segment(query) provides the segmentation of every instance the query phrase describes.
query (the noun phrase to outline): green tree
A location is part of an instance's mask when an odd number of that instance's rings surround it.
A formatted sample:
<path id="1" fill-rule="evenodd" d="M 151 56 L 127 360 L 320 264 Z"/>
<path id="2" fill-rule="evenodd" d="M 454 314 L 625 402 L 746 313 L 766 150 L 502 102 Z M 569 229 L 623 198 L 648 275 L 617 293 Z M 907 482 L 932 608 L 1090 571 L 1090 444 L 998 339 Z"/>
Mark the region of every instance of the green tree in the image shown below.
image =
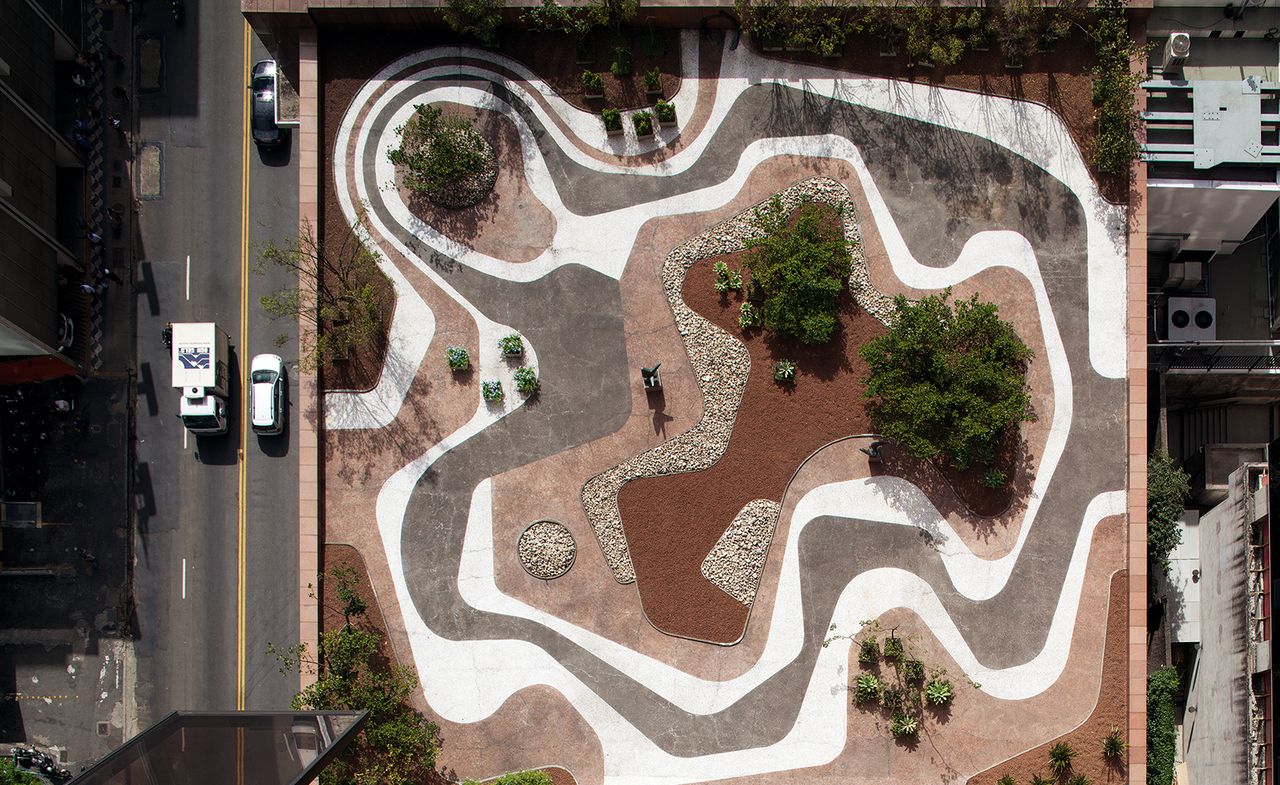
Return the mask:
<path id="1" fill-rule="evenodd" d="M 1185 503 L 1190 496 L 1189 474 L 1176 466 L 1172 458 L 1162 449 L 1157 449 L 1148 459 L 1147 499 L 1148 525 L 1148 554 L 1150 561 L 1167 571 L 1170 553 L 1181 541 L 1181 534 L 1176 524 L 1183 513 Z"/>
<path id="2" fill-rule="evenodd" d="M 561 32 L 579 39 L 585 38 L 594 27 L 605 24 L 608 20 L 601 5 L 571 6 L 560 5 L 553 0 L 542 0 L 542 5 L 529 8 L 524 12 L 522 19 L 531 29 Z"/>
<path id="3" fill-rule="evenodd" d="M 1141 119 L 1134 108 L 1134 94 L 1143 76 L 1133 71 L 1130 62 L 1145 55 L 1144 48 L 1134 43 L 1129 33 L 1123 0 L 1101 0 L 1095 11 L 1094 23 L 1090 32 L 1095 42 L 1097 61 L 1092 69 L 1094 102 L 1097 133 L 1091 153 L 1092 162 L 1103 173 L 1117 173 L 1126 171 L 1139 152 L 1137 132 Z"/>
<path id="4" fill-rule="evenodd" d="M 814 204 L 801 205 L 793 222 L 789 222 L 779 199 L 775 197 L 771 203 L 758 212 L 757 224 L 764 234 L 748 244 L 745 265 L 751 272 L 753 285 L 759 287 L 764 296 L 762 314 L 764 326 L 782 336 L 813 344 L 825 343 L 831 338 L 838 323 L 837 316 L 838 299 L 850 270 L 851 258 L 838 220 L 834 220 L 829 211 Z"/>
<path id="5" fill-rule="evenodd" d="M 972 298 L 951 303 L 949 289 L 911 304 L 901 295 L 895 299 L 896 313 L 887 334 L 869 342 L 860 351 L 869 368 L 864 395 L 872 401 L 871 412 L 875 429 L 902 444 L 913 455 L 927 460 L 942 459 L 962 469 L 974 463 L 989 464 L 1008 429 L 1033 418 L 1025 375 L 1033 353 L 1019 338 L 1012 325 L 1000 319 L 995 305 Z"/>
<path id="6" fill-rule="evenodd" d="M 503 0 L 448 0 L 442 11 L 442 15 L 447 25 L 455 32 L 461 35 L 471 35 L 486 45 L 493 44 L 497 39 L 497 32 L 502 19 Z"/>
<path id="7" fill-rule="evenodd" d="M 445 115 L 439 108 L 425 104 L 419 104 L 407 122 L 395 131 L 400 139 L 400 146 L 388 151 L 388 159 L 403 170 L 405 186 L 446 207 L 462 207 L 476 202 L 491 190 L 496 178 L 496 166 L 491 148 L 475 129 L 473 123 L 463 118 Z"/>
<path id="8" fill-rule="evenodd" d="M 1147 770 L 1147 785 L 1172 785 L 1177 743 L 1176 718 L 1174 700 L 1181 684 L 1176 670 L 1172 667 L 1165 667 L 1151 674 L 1148 678 L 1147 736 L 1148 753 Z"/>
<path id="9" fill-rule="evenodd" d="M 281 243 L 269 240 L 261 252 L 255 271 L 261 275 L 269 265 L 284 269 L 300 284 L 296 287 L 287 287 L 262 297 L 259 304 L 271 318 L 301 319 L 318 328 L 302 335 L 299 362 L 303 370 L 312 371 L 331 365 L 333 361 L 347 358 L 354 348 L 378 338 L 384 325 L 374 282 L 382 273 L 378 266 L 379 254 L 372 250 L 365 226 L 365 215 L 362 209 L 351 232 L 322 244 L 318 239 L 310 222 L 305 222 L 298 238 Z"/>
<path id="10" fill-rule="evenodd" d="M 355 595 L 355 574 L 349 570 L 330 573 L 327 577 L 335 581 L 347 620 L 339 629 L 322 631 L 319 642 L 319 657 L 314 659 L 302 644 L 283 651 L 269 645 L 269 651 L 279 658 L 282 674 L 304 670 L 315 673 L 316 681 L 295 695 L 291 704 L 295 710 L 365 710 L 369 714 L 356 740 L 321 773 L 321 782 L 330 785 L 409 785 L 426 781 L 433 771 L 439 745 L 438 728 L 410 704 L 419 682 L 410 668 L 391 665 L 380 651 L 384 640 L 381 634 L 358 623 L 364 614 L 365 600 L 353 604 L 350 598 Z"/>
<path id="11" fill-rule="evenodd" d="M 32 773 L 15 766 L 9 758 L 0 758 L 0 785 L 44 785 L 44 781 Z"/>

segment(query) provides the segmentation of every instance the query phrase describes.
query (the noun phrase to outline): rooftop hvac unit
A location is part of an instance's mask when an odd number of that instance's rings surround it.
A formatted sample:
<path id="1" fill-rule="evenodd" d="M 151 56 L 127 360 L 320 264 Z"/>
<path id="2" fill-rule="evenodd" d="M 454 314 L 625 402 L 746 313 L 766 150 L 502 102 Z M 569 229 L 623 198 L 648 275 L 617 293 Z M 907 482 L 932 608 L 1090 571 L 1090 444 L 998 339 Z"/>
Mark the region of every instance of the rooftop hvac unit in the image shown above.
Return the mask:
<path id="1" fill-rule="evenodd" d="M 1165 74 L 1180 73 L 1182 68 L 1190 53 L 1191 39 L 1189 34 L 1184 32 L 1173 32 L 1165 43 L 1163 61 L 1163 70 Z"/>
<path id="2" fill-rule="evenodd" d="M 1175 289 L 1188 290 L 1193 289 L 1200 285 L 1203 279 L 1203 266 L 1201 262 L 1170 262 L 1168 265 L 1166 279 L 1164 283 L 1164 289 Z"/>
<path id="3" fill-rule="evenodd" d="M 1168 301 L 1168 328 L 1167 339 L 1171 341 L 1216 341 L 1216 300 L 1212 298 L 1183 298 L 1171 297 Z"/>

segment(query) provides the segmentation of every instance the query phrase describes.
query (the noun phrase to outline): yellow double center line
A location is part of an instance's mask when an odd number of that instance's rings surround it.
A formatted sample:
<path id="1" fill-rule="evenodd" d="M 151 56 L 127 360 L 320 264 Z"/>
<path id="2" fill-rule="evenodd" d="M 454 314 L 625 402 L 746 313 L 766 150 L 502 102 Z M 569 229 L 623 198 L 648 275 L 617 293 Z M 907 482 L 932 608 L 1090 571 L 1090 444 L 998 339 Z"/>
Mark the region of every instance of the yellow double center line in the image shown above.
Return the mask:
<path id="1" fill-rule="evenodd" d="M 239 429 L 238 434 L 238 490 L 237 494 L 238 522 L 237 562 L 238 566 L 237 597 L 237 710 L 244 710 L 246 706 L 246 457 L 247 402 L 249 391 L 241 384 Z M 241 363 L 248 362 L 248 252 L 250 96 L 247 88 L 244 93 L 242 133 L 241 256 L 240 329 L 238 351 Z M 250 27 L 246 20 L 243 35 L 243 72 L 247 85 L 249 77 Z M 240 375 L 242 382 L 245 375 L 242 366 Z"/>

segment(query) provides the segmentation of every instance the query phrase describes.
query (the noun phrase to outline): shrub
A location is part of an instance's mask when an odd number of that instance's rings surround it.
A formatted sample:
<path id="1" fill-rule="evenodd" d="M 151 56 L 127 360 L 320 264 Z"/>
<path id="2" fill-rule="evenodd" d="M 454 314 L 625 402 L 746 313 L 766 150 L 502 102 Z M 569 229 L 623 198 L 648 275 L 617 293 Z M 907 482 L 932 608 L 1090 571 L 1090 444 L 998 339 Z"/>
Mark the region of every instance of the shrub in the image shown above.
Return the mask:
<path id="1" fill-rule="evenodd" d="M 482 396 L 485 401 L 494 402 L 501 401 L 506 397 L 500 380 L 487 380 L 482 382 Z"/>
<path id="2" fill-rule="evenodd" d="M 528 366 L 522 366 L 515 371 L 514 376 L 516 387 L 519 392 L 527 394 L 531 394 L 537 391 L 540 387 L 540 383 L 536 373 L 532 367 Z"/>
<path id="3" fill-rule="evenodd" d="M 1007 477 L 1003 471 L 994 467 L 989 467 L 982 477 L 982 483 L 987 487 L 994 489 L 998 489 L 1004 486 L 1007 481 Z"/>
<path id="4" fill-rule="evenodd" d="M 453 31 L 462 35 L 471 34 L 487 46 L 496 42 L 497 34 L 501 21 L 502 0 L 448 0 L 441 11 L 445 22 Z"/>
<path id="5" fill-rule="evenodd" d="M 1119 727 L 1113 726 L 1103 742 L 1103 754 L 1106 759 L 1113 761 L 1119 761 L 1123 756 L 1128 746 L 1124 739 Z"/>
<path id="6" fill-rule="evenodd" d="M 580 39 L 586 36 L 593 27 L 606 21 L 601 13 L 601 8 L 596 5 L 576 7 L 562 6 L 551 0 L 543 0 L 542 5 L 529 8 L 523 13 L 522 20 L 532 29 L 562 32 Z"/>
<path id="7" fill-rule="evenodd" d="M 1140 119 L 1133 107 L 1133 95 L 1143 76 L 1131 71 L 1130 60 L 1145 54 L 1144 48 L 1134 43 L 1129 35 L 1124 3 L 1120 0 L 1102 0 L 1095 9 L 1096 18 L 1091 33 L 1094 37 L 1097 62 L 1092 71 L 1097 132 L 1091 157 L 1095 166 L 1103 173 L 1117 173 L 1126 171 L 1139 152 L 1136 134 Z"/>
<path id="8" fill-rule="evenodd" d="M 613 60 L 610 65 L 610 70 L 615 76 L 620 78 L 631 74 L 633 70 L 632 57 L 631 51 L 624 47 L 618 47 L 615 51 L 615 55 Z"/>
<path id="9" fill-rule="evenodd" d="M 614 131 L 621 129 L 622 123 L 622 116 L 620 110 L 610 107 L 602 108 L 601 115 L 604 126 L 607 130 Z"/>
<path id="10" fill-rule="evenodd" d="M 907 695 L 906 691 L 897 687 L 887 687 L 883 693 L 883 706 L 896 714 L 906 703 Z"/>
<path id="11" fill-rule="evenodd" d="M 902 662 L 905 657 L 905 648 L 901 640 L 891 635 L 885 639 L 884 646 L 884 655 L 885 659 L 891 662 Z"/>
<path id="12" fill-rule="evenodd" d="M 1180 684 L 1176 668 L 1166 667 L 1151 674 L 1148 679 L 1147 740 L 1148 749 L 1147 772 L 1149 785 L 1172 785 L 1177 741 L 1174 698 L 1178 691 Z"/>
<path id="13" fill-rule="evenodd" d="M 874 429 L 903 445 L 914 457 L 947 460 L 962 470 L 974 462 L 990 464 L 1007 429 L 1034 418 L 1025 379 L 1026 367 L 1033 354 L 1008 323 L 998 317 L 996 305 L 972 298 L 951 303 L 949 289 L 911 304 L 900 294 L 895 300 L 896 313 L 888 333 L 869 342 L 859 351 L 869 367 L 865 395 L 873 401 L 871 411 Z"/>
<path id="14" fill-rule="evenodd" d="M 1016 785 L 1014 778 L 1010 775 L 1006 774 L 1001 776 L 997 782 L 997 785 Z"/>
<path id="15" fill-rule="evenodd" d="M 1080 774 L 1076 774 L 1067 780 L 1067 785 L 1093 785 L 1093 779 L 1082 773 Z"/>
<path id="16" fill-rule="evenodd" d="M 741 290 L 742 286 L 742 281 L 741 272 L 736 270 L 731 270 L 725 262 L 721 261 L 716 261 L 713 267 L 716 276 L 715 287 L 717 291 L 724 293 L 724 292 Z"/>
<path id="17" fill-rule="evenodd" d="M 838 222 L 820 207 L 810 204 L 801 206 L 793 223 L 786 222 L 780 199 L 775 197 L 771 204 L 757 212 L 757 224 L 765 236 L 749 242 L 745 262 L 752 275 L 753 283 L 763 290 L 762 319 L 764 326 L 782 336 L 814 345 L 829 341 L 836 330 L 838 299 L 850 270 L 851 258 Z"/>
<path id="18" fill-rule="evenodd" d="M 740 313 L 739 324 L 741 329 L 746 330 L 756 328 L 761 326 L 761 313 L 749 302 L 742 302 L 740 309 Z"/>
<path id="19" fill-rule="evenodd" d="M 645 86 L 648 91 L 655 92 L 661 89 L 661 73 L 659 67 L 654 67 L 645 72 L 644 77 Z"/>
<path id="20" fill-rule="evenodd" d="M 545 772 L 538 770 L 528 770 L 504 775 L 491 781 L 488 785 L 553 785 L 552 779 Z M 464 780 L 462 785 L 480 785 L 473 780 Z"/>
<path id="21" fill-rule="evenodd" d="M 773 377 L 775 381 L 784 382 L 790 382 L 794 381 L 797 369 L 794 361 L 783 359 L 775 363 L 773 369 Z"/>
<path id="22" fill-rule="evenodd" d="M 389 160 L 404 171 L 404 182 L 411 192 L 422 194 L 447 207 L 459 207 L 474 203 L 490 191 L 496 178 L 496 166 L 490 146 L 475 130 L 473 123 L 465 119 L 445 116 L 439 108 L 419 103 L 407 123 L 396 130 L 401 146 L 388 151 Z"/>
<path id="23" fill-rule="evenodd" d="M 1033 774 L 1030 781 L 1031 785 L 1058 785 L 1053 779 L 1044 777 L 1038 774 Z"/>
<path id="24" fill-rule="evenodd" d="M 904 712 L 900 712 L 894 714 L 891 726 L 891 733 L 897 738 L 915 738 L 919 731 L 919 723 L 917 717 L 911 714 Z"/>
<path id="25" fill-rule="evenodd" d="M 1054 775 L 1060 776 L 1071 768 L 1073 759 L 1077 753 L 1067 742 L 1058 742 L 1051 749 L 1049 753 L 1049 762 L 1050 768 Z"/>
<path id="26" fill-rule="evenodd" d="M 522 354 L 523 350 L 523 341 L 521 337 L 518 333 L 512 333 L 499 339 L 498 345 L 503 354 L 508 355 L 515 355 Z"/>
<path id="27" fill-rule="evenodd" d="M 25 771 L 15 765 L 10 758 L 0 758 L 0 785 L 44 785 L 44 781 L 31 772 Z"/>
<path id="28" fill-rule="evenodd" d="M 604 87 L 603 80 L 600 74 L 594 72 L 589 70 L 584 70 L 580 77 L 582 86 L 585 94 L 590 95 L 602 95 Z"/>
<path id="29" fill-rule="evenodd" d="M 878 677 L 872 674 L 862 674 L 855 679 L 854 700 L 859 704 L 879 701 L 884 690 Z"/>
<path id="30" fill-rule="evenodd" d="M 942 678 L 934 678 L 929 681 L 924 690 L 924 697 L 929 704 L 940 707 L 948 704 L 952 700 L 954 692 L 953 687 L 950 681 Z"/>
<path id="31" fill-rule="evenodd" d="M 877 638 L 872 636 L 863 640 L 859 645 L 858 662 L 868 664 L 876 663 L 879 659 L 881 652 Z"/>
<path id="32" fill-rule="evenodd" d="M 915 659 L 909 659 L 904 662 L 902 666 L 902 679 L 909 684 L 917 685 L 923 682 L 925 673 L 923 663 Z"/>
<path id="33" fill-rule="evenodd" d="M 674 104 L 664 100 L 660 99 L 655 103 L 655 111 L 659 122 L 664 123 L 670 123 L 676 121 L 676 116 Z"/>
<path id="34" fill-rule="evenodd" d="M 1176 523 L 1183 513 L 1184 505 L 1190 495 L 1189 475 L 1174 465 L 1173 459 L 1163 450 L 1157 450 L 1148 459 L 1147 501 L 1148 513 L 1148 556 L 1150 561 L 1167 571 L 1169 566 L 1168 556 L 1181 541 L 1181 534 Z"/>
<path id="35" fill-rule="evenodd" d="M 449 368 L 454 371 L 466 371 L 470 366 L 470 361 L 469 352 L 464 347 L 456 346 L 449 346 L 446 350 L 446 358 Z"/>
<path id="36" fill-rule="evenodd" d="M 638 136 L 645 136 L 653 133 L 653 115 L 647 111 L 642 111 L 632 115 L 632 122 Z"/>

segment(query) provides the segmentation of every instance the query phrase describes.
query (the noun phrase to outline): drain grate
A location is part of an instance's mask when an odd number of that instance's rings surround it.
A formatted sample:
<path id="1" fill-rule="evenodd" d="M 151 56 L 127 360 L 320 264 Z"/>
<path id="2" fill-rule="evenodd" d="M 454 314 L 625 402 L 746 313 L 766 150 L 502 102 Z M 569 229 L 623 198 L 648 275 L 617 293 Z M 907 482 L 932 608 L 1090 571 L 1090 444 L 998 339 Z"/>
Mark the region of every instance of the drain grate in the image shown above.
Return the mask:
<path id="1" fill-rule="evenodd" d="M 97 722 L 96 725 L 97 736 L 105 737 L 109 735 L 109 724 L 106 722 Z"/>

